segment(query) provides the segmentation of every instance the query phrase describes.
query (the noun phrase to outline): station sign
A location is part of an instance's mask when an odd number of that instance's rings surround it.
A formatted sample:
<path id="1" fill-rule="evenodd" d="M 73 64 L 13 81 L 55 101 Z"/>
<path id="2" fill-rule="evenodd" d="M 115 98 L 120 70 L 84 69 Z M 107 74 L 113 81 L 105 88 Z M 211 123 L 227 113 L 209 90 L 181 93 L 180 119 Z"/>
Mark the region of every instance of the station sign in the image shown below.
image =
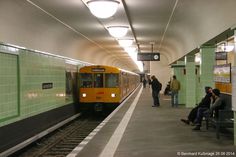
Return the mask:
<path id="1" fill-rule="evenodd" d="M 42 83 L 42 89 L 52 89 L 53 87 L 53 83 Z"/>
<path id="2" fill-rule="evenodd" d="M 160 53 L 138 53 L 137 58 L 138 61 L 160 61 Z"/>
<path id="3" fill-rule="evenodd" d="M 227 52 L 216 52 L 215 55 L 215 59 L 218 60 L 227 60 Z"/>

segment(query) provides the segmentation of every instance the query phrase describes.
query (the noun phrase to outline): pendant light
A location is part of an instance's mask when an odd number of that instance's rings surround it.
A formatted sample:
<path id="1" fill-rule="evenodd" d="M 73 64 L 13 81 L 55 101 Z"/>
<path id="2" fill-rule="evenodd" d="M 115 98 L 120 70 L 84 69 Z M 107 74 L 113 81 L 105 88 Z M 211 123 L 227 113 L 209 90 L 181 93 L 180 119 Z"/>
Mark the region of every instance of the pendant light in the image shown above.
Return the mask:
<path id="1" fill-rule="evenodd" d="M 87 2 L 87 4 L 89 8 L 91 13 L 95 16 L 99 18 L 108 18 L 112 16 L 116 13 L 118 6 L 120 2 L 116 0 L 91 0 Z"/>
<path id="2" fill-rule="evenodd" d="M 114 37 L 115 38 L 119 38 L 123 37 L 127 34 L 128 30 L 128 27 L 126 26 L 111 26 L 107 28 L 110 35 Z"/>

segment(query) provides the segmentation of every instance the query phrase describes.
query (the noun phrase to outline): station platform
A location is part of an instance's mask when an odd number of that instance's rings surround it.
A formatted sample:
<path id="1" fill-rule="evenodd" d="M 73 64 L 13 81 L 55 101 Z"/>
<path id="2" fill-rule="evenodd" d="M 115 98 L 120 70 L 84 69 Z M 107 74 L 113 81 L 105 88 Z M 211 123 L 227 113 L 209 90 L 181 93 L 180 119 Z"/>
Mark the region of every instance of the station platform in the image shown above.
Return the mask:
<path id="1" fill-rule="evenodd" d="M 87 137 L 83 142 L 68 155 L 68 157 L 76 156 L 83 157 L 141 157 L 160 157 L 191 156 L 226 156 L 221 154 L 228 154 L 227 156 L 236 156 L 236 148 L 233 143 L 233 137 L 228 135 L 222 135 L 219 140 L 216 138 L 215 129 L 213 128 L 206 129 L 204 124 L 200 131 L 193 131 L 194 126 L 184 124 L 179 120 L 182 118 L 186 118 L 190 110 L 181 105 L 177 108 L 171 108 L 170 96 L 160 95 L 160 107 L 152 107 L 153 102 L 152 101 L 151 90 L 148 88 L 139 87 L 131 97 L 116 110 L 112 117 L 110 117 L 103 122 L 96 130 L 95 128 L 96 133 L 91 133 L 91 137 Z"/>

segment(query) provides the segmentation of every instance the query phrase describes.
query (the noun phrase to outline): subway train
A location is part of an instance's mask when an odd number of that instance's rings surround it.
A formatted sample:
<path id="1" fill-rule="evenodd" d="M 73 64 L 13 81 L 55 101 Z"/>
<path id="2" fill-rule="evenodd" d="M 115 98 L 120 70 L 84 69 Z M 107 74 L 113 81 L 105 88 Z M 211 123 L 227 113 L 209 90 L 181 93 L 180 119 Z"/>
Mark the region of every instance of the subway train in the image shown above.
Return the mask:
<path id="1" fill-rule="evenodd" d="M 140 78 L 138 74 L 123 70 L 115 67 L 99 65 L 88 66 L 82 67 L 79 71 L 79 78 L 78 76 L 79 84 L 79 101 L 82 109 L 92 108 L 96 111 L 100 111 L 106 109 L 116 107 L 120 103 L 138 86 Z"/>

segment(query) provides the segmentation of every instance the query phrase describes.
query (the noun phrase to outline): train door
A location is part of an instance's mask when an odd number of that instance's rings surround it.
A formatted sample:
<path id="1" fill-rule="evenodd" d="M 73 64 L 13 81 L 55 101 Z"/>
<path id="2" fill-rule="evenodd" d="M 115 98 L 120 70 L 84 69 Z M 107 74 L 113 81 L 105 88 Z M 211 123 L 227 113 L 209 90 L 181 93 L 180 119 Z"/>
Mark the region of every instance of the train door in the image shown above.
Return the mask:
<path id="1" fill-rule="evenodd" d="M 126 80 L 126 97 L 128 95 L 129 91 L 129 76 L 126 72 L 126 78 L 125 76 Z"/>
<path id="2" fill-rule="evenodd" d="M 124 96 L 126 96 L 127 92 L 127 77 L 125 72 L 123 76 L 124 82 L 124 86 L 123 90 L 124 92 Z"/>
<path id="3" fill-rule="evenodd" d="M 122 99 L 124 95 L 123 89 L 124 85 L 123 76 L 122 72 L 120 72 L 119 81 L 120 79 L 119 85 L 121 96 Z"/>

